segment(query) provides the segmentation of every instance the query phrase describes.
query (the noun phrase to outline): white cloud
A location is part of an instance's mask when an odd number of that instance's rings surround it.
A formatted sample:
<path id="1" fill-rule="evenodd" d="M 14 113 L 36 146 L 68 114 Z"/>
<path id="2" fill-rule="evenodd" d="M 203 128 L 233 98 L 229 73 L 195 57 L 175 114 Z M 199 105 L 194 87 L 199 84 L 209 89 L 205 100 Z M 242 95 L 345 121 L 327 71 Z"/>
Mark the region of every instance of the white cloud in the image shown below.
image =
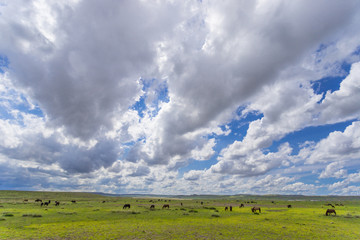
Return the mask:
<path id="1" fill-rule="evenodd" d="M 289 133 L 308 127 L 359 119 L 359 79 L 360 71 L 359 54 L 354 54 L 360 46 L 358 21 L 359 3 L 355 1 L 319 1 L 310 3 L 305 1 L 206 1 L 98 1 L 94 0 L 40 1 L 14 0 L 0 6 L 2 37 L 0 41 L 0 56 L 6 56 L 10 62 L 0 80 L 0 107 L 6 114 L 0 116 L 0 150 L 3 165 L 10 174 L 3 177 L 4 181 L 18 169 L 26 176 L 15 183 L 42 181 L 36 189 L 93 189 L 112 192 L 200 193 L 235 193 L 243 191 L 255 193 L 286 192 L 314 192 L 319 187 L 300 182 L 298 178 L 285 177 L 295 172 L 289 166 L 319 175 L 319 181 L 332 177 L 347 179 L 349 162 L 359 159 L 359 124 L 357 120 L 343 132 L 333 132 L 327 138 L 303 147 L 298 156 L 292 156 L 292 146 L 285 142 L 276 152 L 270 152 L 266 149 Z M 352 65 L 350 73 L 342 82 L 339 90 L 322 95 L 314 93 L 310 83 L 324 77 L 346 76 L 341 66 L 344 62 Z M 230 124 L 234 118 L 238 120 L 253 112 L 263 114 L 263 118 L 251 121 L 243 140 Z M 178 170 L 188 165 L 190 158 L 203 162 L 218 154 L 218 162 L 204 170 L 189 170 L 179 179 Z M 350 181 L 338 184 L 348 184 L 348 192 L 354 192 L 357 183 Z M 136 102 L 144 108 L 141 115 L 133 107 Z M 239 107 L 246 107 L 239 118 L 235 113 Z M 42 113 L 35 115 L 28 111 L 40 109 Z M 325 169 L 315 164 L 328 163 Z M 238 136 L 237 141 L 230 133 Z M 221 140 L 226 139 L 227 147 Z"/>
<path id="2" fill-rule="evenodd" d="M 358 172 L 356 173 L 350 174 L 342 181 L 336 182 L 328 186 L 328 188 L 332 194 L 349 195 L 353 195 L 358 196 L 360 192 L 360 186 L 358 185 L 360 182 L 360 173 Z"/>
<path id="3" fill-rule="evenodd" d="M 328 137 L 322 140 L 314 146 L 303 148 L 299 153 L 300 157 L 306 160 L 306 163 L 310 164 L 320 162 L 345 161 L 350 161 L 355 160 L 360 158 L 360 144 L 359 140 L 360 134 L 360 121 L 355 121 L 342 132 L 337 131 L 330 133 Z"/>
<path id="4" fill-rule="evenodd" d="M 343 165 L 343 164 L 339 162 L 335 162 L 326 166 L 325 170 L 321 172 L 319 178 L 328 178 L 332 177 L 337 178 L 345 178 L 347 175 L 347 171 L 344 169 L 342 169 Z"/>

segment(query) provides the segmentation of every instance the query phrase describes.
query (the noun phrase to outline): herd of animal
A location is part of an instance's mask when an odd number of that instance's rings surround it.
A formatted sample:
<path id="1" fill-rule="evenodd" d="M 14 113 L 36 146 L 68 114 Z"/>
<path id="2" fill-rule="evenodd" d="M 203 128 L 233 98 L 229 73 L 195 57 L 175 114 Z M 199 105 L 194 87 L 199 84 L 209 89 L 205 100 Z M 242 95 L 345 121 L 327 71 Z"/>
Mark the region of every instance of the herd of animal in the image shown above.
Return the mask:
<path id="1" fill-rule="evenodd" d="M 336 215 L 335 206 L 344 206 L 342 203 L 333 205 L 334 204 L 329 203 L 324 205 L 333 207 L 331 209 L 327 209 L 325 215 L 328 216 L 332 214 Z M 49 206 L 52 200 L 44 201 L 40 199 L 35 199 L 35 203 L 40 203 L 40 206 Z M 252 213 L 257 214 L 261 213 L 261 208 L 256 206 L 255 206 L 251 208 Z M 128 204 L 124 204 L 123 207 L 123 209 L 130 209 L 132 205 Z M 231 206 L 225 206 L 225 211 L 232 211 L 233 207 Z M 169 209 L 171 205 L 167 204 L 162 205 L 162 209 Z M 60 204 L 60 202 L 59 201 L 55 201 L 55 206 L 59 206 Z M 239 208 L 241 208 L 245 207 L 245 206 L 242 202 L 239 206 Z M 155 205 L 153 203 L 150 207 L 150 209 L 155 209 Z M 71 203 L 76 203 L 76 200 L 71 200 Z M 292 208 L 292 205 L 287 205 L 287 208 Z M 27 203 L 29 200 L 27 199 L 22 200 Z M 257 203 L 253 201 L 249 201 L 251 202 L 245 202 L 248 203 Z M 276 204 L 274 203 L 276 202 L 272 201 L 273 204 Z M 183 205 L 183 203 L 179 203 L 181 204 L 182 207 Z M 150 202 L 153 202 L 153 200 L 150 200 Z M 203 205 L 203 202 L 201 202 L 201 205 Z M 105 201 L 101 202 L 104 203 L 105 203 Z"/>
<path id="2" fill-rule="evenodd" d="M 40 203 L 41 208 L 43 206 L 49 206 L 51 204 L 51 200 L 45 201 L 44 201 L 41 199 L 35 199 L 35 203 Z M 55 205 L 55 206 L 59 206 L 60 205 L 60 201 L 54 201 Z M 23 202 L 27 203 L 29 201 L 28 199 L 24 199 Z M 76 200 L 71 200 L 72 203 L 76 203 Z"/>

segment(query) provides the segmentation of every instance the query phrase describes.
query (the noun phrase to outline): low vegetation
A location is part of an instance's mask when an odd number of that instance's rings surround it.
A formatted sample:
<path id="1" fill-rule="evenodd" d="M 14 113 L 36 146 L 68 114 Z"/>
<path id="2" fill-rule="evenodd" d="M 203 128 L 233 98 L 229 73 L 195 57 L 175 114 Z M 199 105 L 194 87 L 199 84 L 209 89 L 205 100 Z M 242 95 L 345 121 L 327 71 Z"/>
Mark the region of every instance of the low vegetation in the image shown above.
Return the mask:
<path id="1" fill-rule="evenodd" d="M 12 191 L 0 191 L 0 239 L 360 239 L 360 197 L 331 197 L 277 196 L 252 196 L 248 195 L 226 196 L 206 196 L 150 197 L 140 196 L 128 197 L 108 196 L 86 193 L 28 192 Z M 250 209 L 255 206 L 261 207 L 261 213 L 254 214 Z M 336 214 L 325 215 L 327 209 L 335 209 Z M 123 209 L 124 204 L 130 204 L 130 208 Z M 48 205 L 41 206 L 46 201 Z M 60 202 L 56 207 L 55 201 Z M 169 208 L 162 208 L 168 204 Z M 151 204 L 155 206 L 150 209 Z"/>

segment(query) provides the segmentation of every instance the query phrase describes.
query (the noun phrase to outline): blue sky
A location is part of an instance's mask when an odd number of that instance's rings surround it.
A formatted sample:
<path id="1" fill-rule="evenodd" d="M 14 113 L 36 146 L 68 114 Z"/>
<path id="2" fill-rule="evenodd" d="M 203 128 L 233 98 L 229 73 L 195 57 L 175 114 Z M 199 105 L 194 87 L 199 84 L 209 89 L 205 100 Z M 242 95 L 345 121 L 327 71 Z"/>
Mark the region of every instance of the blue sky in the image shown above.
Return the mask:
<path id="1" fill-rule="evenodd" d="M 256 194 L 359 195 L 360 191 L 360 29 L 360 5 L 358 1 L 258 1 L 127 1 L 44 1 L 2 0 L 0 4 L 0 110 L 0 166 L 3 172 L 0 176 L 0 189 L 63 191 L 90 191 L 115 193 L 188 194 Z"/>

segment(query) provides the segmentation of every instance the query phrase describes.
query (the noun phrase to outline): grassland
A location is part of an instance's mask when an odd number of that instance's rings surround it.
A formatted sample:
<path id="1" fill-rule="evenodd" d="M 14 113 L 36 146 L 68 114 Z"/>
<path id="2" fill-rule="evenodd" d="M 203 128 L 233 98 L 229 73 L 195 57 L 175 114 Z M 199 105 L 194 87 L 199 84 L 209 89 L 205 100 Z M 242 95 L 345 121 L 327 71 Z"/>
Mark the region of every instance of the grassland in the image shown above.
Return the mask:
<path id="1" fill-rule="evenodd" d="M 13 191 L 0 191 L 0 239 L 360 239 L 360 197 L 315 197 L 293 196 L 196 196 L 168 197 L 164 198 L 155 196 L 149 197 L 142 196 L 132 197 L 115 197 L 86 193 L 29 192 Z M 334 204 L 337 215 L 325 216 L 328 203 Z M 51 200 L 50 206 L 42 206 L 34 200 L 39 198 L 45 201 Z M 250 211 L 252 206 L 261 206 L 261 214 L 255 214 Z M 125 203 L 131 204 L 131 209 L 122 209 Z M 170 209 L 162 209 L 163 204 L 169 204 Z M 232 211 L 225 211 L 225 206 L 232 206 Z M 60 201 L 60 205 L 55 207 L 55 200 Z M 155 205 L 155 209 L 151 210 L 149 205 Z M 246 207 L 238 208 L 242 202 Z M 287 208 L 290 203 L 293 208 Z"/>

